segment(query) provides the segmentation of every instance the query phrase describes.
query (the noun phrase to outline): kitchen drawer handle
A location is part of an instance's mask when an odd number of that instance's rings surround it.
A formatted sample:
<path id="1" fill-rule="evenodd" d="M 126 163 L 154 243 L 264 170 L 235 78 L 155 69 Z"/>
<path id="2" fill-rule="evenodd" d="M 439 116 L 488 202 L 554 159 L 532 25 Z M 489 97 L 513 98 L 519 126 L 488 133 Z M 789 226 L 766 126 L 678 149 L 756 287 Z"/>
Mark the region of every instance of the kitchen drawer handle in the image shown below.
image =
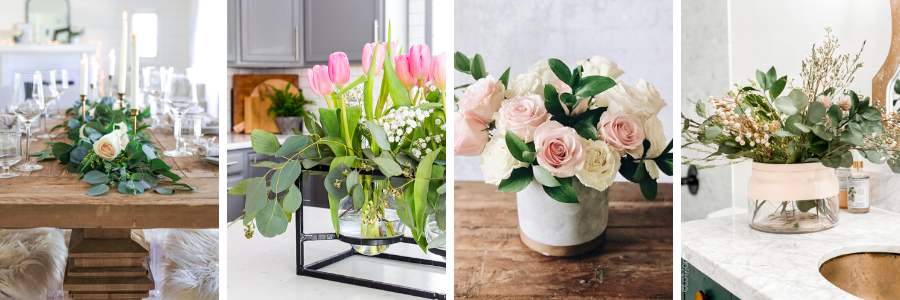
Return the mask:
<path id="1" fill-rule="evenodd" d="M 238 161 L 233 161 L 235 162 L 228 162 L 226 165 L 228 166 L 235 165 L 239 163 Z"/>
<path id="2" fill-rule="evenodd" d="M 299 30 L 298 26 L 295 26 L 294 30 L 295 32 L 295 61 L 299 61 Z"/>

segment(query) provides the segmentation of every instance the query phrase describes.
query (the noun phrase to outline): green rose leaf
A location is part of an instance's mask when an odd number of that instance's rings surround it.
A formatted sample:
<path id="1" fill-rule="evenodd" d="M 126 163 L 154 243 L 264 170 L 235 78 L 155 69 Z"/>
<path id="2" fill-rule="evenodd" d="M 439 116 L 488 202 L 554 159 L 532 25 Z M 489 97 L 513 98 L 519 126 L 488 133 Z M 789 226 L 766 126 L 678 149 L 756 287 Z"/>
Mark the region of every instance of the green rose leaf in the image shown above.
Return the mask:
<path id="1" fill-rule="evenodd" d="M 257 177 L 251 179 L 247 187 L 247 194 L 244 211 L 246 215 L 253 215 L 264 207 L 268 201 L 267 197 L 268 193 L 265 177 Z"/>
<path id="2" fill-rule="evenodd" d="M 551 70 L 556 76 L 559 79 L 564 82 L 570 82 L 571 76 L 571 72 L 569 67 L 559 59 L 552 58 L 548 59 L 548 63 Z"/>
<path id="3" fill-rule="evenodd" d="M 616 84 L 615 80 L 604 76 L 588 76 L 581 79 L 578 86 L 574 89 L 575 97 L 578 99 L 584 99 L 592 97 L 605 91 L 615 86 Z"/>
<path id="4" fill-rule="evenodd" d="M 488 75 L 486 71 L 483 59 L 480 54 L 477 54 L 472 58 L 470 68 L 471 74 L 474 79 L 478 80 L 484 78 Z"/>
<path id="5" fill-rule="evenodd" d="M 533 161 L 527 161 L 523 155 L 524 152 L 529 151 L 534 152 L 534 149 L 532 149 L 520 138 L 513 132 L 508 129 L 505 135 L 505 140 L 508 148 L 512 156 L 518 160 L 526 163 L 530 163 Z"/>
<path id="6" fill-rule="evenodd" d="M 274 156 L 277 151 L 279 150 L 280 146 L 279 142 L 277 138 L 274 134 L 258 129 L 254 129 L 251 133 L 251 142 L 253 150 L 257 153 L 270 156 Z"/>
<path id="7" fill-rule="evenodd" d="M 656 198 L 658 186 L 656 180 L 651 178 L 649 176 L 643 180 L 639 183 L 641 191 L 644 197 L 649 200 L 652 200 Z"/>
<path id="8" fill-rule="evenodd" d="M 274 237 L 283 233 L 287 230 L 288 221 L 284 211 L 278 203 L 278 201 L 269 201 L 256 215 L 256 225 L 259 232 L 265 237 Z"/>
<path id="9" fill-rule="evenodd" d="M 558 178 L 560 185 L 556 187 L 543 186 L 544 191 L 553 199 L 563 203 L 578 203 L 578 199 L 576 194 L 572 185 L 572 177 L 568 177 L 566 178 Z"/>
<path id="10" fill-rule="evenodd" d="M 509 75 L 511 68 L 507 68 L 504 73 L 500 76 L 499 81 L 505 86 L 503 87 L 508 87 L 509 85 L 508 86 Z"/>
<path id="11" fill-rule="evenodd" d="M 540 183 L 545 186 L 552 187 L 557 187 L 561 185 L 555 176 L 554 176 L 547 170 L 541 166 L 537 165 L 532 166 L 534 178 Z"/>
<path id="12" fill-rule="evenodd" d="M 454 54 L 454 68 L 458 71 L 468 74 L 470 74 L 470 59 L 462 53 L 458 51 Z"/>
<path id="13" fill-rule="evenodd" d="M 531 167 L 522 167 L 520 168 L 513 169 L 509 178 L 501 180 L 497 190 L 504 193 L 514 193 L 518 192 L 522 190 L 526 187 L 532 182 L 533 178 Z"/>

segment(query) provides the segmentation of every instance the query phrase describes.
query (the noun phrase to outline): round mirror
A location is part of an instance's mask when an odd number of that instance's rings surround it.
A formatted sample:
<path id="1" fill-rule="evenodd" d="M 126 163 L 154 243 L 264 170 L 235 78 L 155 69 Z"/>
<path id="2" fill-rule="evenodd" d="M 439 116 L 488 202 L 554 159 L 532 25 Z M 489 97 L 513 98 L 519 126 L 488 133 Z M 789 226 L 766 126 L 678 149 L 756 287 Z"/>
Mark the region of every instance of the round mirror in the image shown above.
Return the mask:
<path id="1" fill-rule="evenodd" d="M 69 42 L 69 32 L 70 28 L 69 19 L 69 4 L 67 0 L 27 0 L 26 5 L 26 22 L 32 25 L 34 29 L 36 43 L 41 43 L 54 41 Z"/>

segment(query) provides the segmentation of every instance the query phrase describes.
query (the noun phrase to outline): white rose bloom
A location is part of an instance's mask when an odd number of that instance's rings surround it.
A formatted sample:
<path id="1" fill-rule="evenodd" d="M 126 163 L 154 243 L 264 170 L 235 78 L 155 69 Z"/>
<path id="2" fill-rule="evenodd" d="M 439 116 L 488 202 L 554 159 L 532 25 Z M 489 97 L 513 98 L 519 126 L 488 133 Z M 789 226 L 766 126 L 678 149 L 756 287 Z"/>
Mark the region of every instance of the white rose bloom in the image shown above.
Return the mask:
<path id="1" fill-rule="evenodd" d="M 619 151 L 600 140 L 593 141 L 582 139 L 583 147 L 586 158 L 582 169 L 576 175 L 579 180 L 586 186 L 602 191 L 606 189 L 612 184 L 621 165 Z"/>
<path id="2" fill-rule="evenodd" d="M 125 122 L 120 122 L 116 124 L 114 124 L 114 130 L 127 130 L 127 126 Z"/>
<path id="3" fill-rule="evenodd" d="M 120 146 L 123 150 L 126 147 L 129 142 L 129 138 L 126 129 L 120 129 L 112 132 L 111 134 L 116 134 L 120 139 Z"/>
<path id="4" fill-rule="evenodd" d="M 652 116 L 656 116 L 663 107 L 666 106 L 665 100 L 661 99 L 659 94 L 653 86 L 641 79 L 637 83 L 636 87 L 629 86 L 620 81 L 613 87 L 596 96 L 596 100 L 591 105 L 591 109 L 608 106 L 608 111 L 613 112 L 623 111 L 628 114 L 636 116 L 645 122 Z"/>
<path id="5" fill-rule="evenodd" d="M 517 76 L 509 81 L 509 86 L 505 92 L 505 97 L 509 99 L 528 94 L 536 94 L 541 95 L 543 92 L 543 85 L 541 84 L 540 75 L 536 72 L 527 72 Z"/>
<path id="6" fill-rule="evenodd" d="M 85 131 L 85 126 L 87 125 L 82 125 L 79 130 L 79 138 L 85 138 L 87 137 Z"/>
<path id="7" fill-rule="evenodd" d="M 541 60 L 534 65 L 528 69 L 527 73 L 535 73 L 540 77 L 541 94 L 543 91 L 543 86 L 547 84 L 551 84 L 555 80 L 559 80 L 556 76 L 552 71 L 549 66 L 548 60 Z"/>
<path id="8" fill-rule="evenodd" d="M 94 143 L 93 148 L 95 154 L 107 160 L 111 160 L 116 158 L 120 154 L 121 150 L 121 144 L 120 137 L 114 132 L 104 136 L 100 139 Z"/>
<path id="9" fill-rule="evenodd" d="M 583 76 L 592 76 L 596 75 L 609 77 L 615 79 L 622 75 L 625 72 L 618 68 L 616 63 L 608 60 L 602 56 L 597 55 L 586 61 L 582 61 L 578 63 L 583 67 Z"/>
<path id="10" fill-rule="evenodd" d="M 499 185 L 502 180 L 509 178 L 514 168 L 527 167 L 528 164 L 517 160 L 511 154 L 507 147 L 504 135 L 500 134 L 493 137 L 486 145 L 480 157 L 480 162 L 481 168 L 484 174 L 484 182 L 492 184 Z"/>
<path id="11" fill-rule="evenodd" d="M 646 158 L 655 158 L 661 155 L 668 143 L 662 123 L 657 116 L 653 116 L 644 123 L 644 129 L 645 139 L 649 140 L 651 145 L 646 154 Z M 659 179 L 659 166 L 652 160 L 645 160 L 645 166 L 652 179 Z"/>

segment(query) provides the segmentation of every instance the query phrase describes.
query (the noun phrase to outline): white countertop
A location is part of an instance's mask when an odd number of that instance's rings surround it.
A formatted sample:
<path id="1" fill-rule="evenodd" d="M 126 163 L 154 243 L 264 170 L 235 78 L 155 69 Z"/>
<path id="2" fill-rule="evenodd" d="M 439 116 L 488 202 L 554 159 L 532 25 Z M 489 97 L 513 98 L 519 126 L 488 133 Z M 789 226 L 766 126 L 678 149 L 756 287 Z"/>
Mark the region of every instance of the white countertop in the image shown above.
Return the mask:
<path id="1" fill-rule="evenodd" d="M 243 227 L 239 223 L 227 229 L 228 239 L 228 295 L 230 299 L 264 299 L 268 300 L 287 299 L 354 299 L 367 300 L 390 299 L 423 299 L 416 297 L 309 277 L 296 275 L 295 243 L 296 233 L 293 219 L 285 233 L 273 238 L 262 237 L 258 232 L 249 240 L 244 237 Z M 452 284 L 451 276 L 446 275 L 446 269 L 358 255 L 354 256 L 321 269 L 329 272 L 397 284 L 449 294 Z M 305 243 L 306 254 L 305 261 L 307 265 L 350 249 L 349 245 L 339 241 L 316 241 Z M 333 231 L 328 210 L 320 208 L 304 208 L 306 219 L 304 223 L 306 233 L 324 233 Z M 424 254 L 418 246 L 409 244 L 397 244 L 390 247 L 386 253 L 396 254 L 438 261 L 444 261 L 442 257 L 428 253 Z"/>
<path id="2" fill-rule="evenodd" d="M 830 259 L 845 254 L 863 252 L 887 252 L 900 253 L 900 214 L 872 207 L 868 214 L 853 214 L 841 209 L 839 224 L 834 228 L 812 234 L 773 234 L 757 231 L 749 227 L 747 214 L 688 222 L 682 224 L 682 258 L 736 296 L 742 300 L 765 299 L 859 299 L 827 281 L 818 271 L 821 264 Z"/>
<path id="3" fill-rule="evenodd" d="M 252 148 L 251 142 L 251 138 L 250 134 L 237 134 L 232 132 L 226 133 L 227 139 L 227 146 L 226 150 L 231 150 L 248 149 Z M 275 134 L 280 143 L 284 144 L 283 143 L 287 137 L 292 135 Z"/>

